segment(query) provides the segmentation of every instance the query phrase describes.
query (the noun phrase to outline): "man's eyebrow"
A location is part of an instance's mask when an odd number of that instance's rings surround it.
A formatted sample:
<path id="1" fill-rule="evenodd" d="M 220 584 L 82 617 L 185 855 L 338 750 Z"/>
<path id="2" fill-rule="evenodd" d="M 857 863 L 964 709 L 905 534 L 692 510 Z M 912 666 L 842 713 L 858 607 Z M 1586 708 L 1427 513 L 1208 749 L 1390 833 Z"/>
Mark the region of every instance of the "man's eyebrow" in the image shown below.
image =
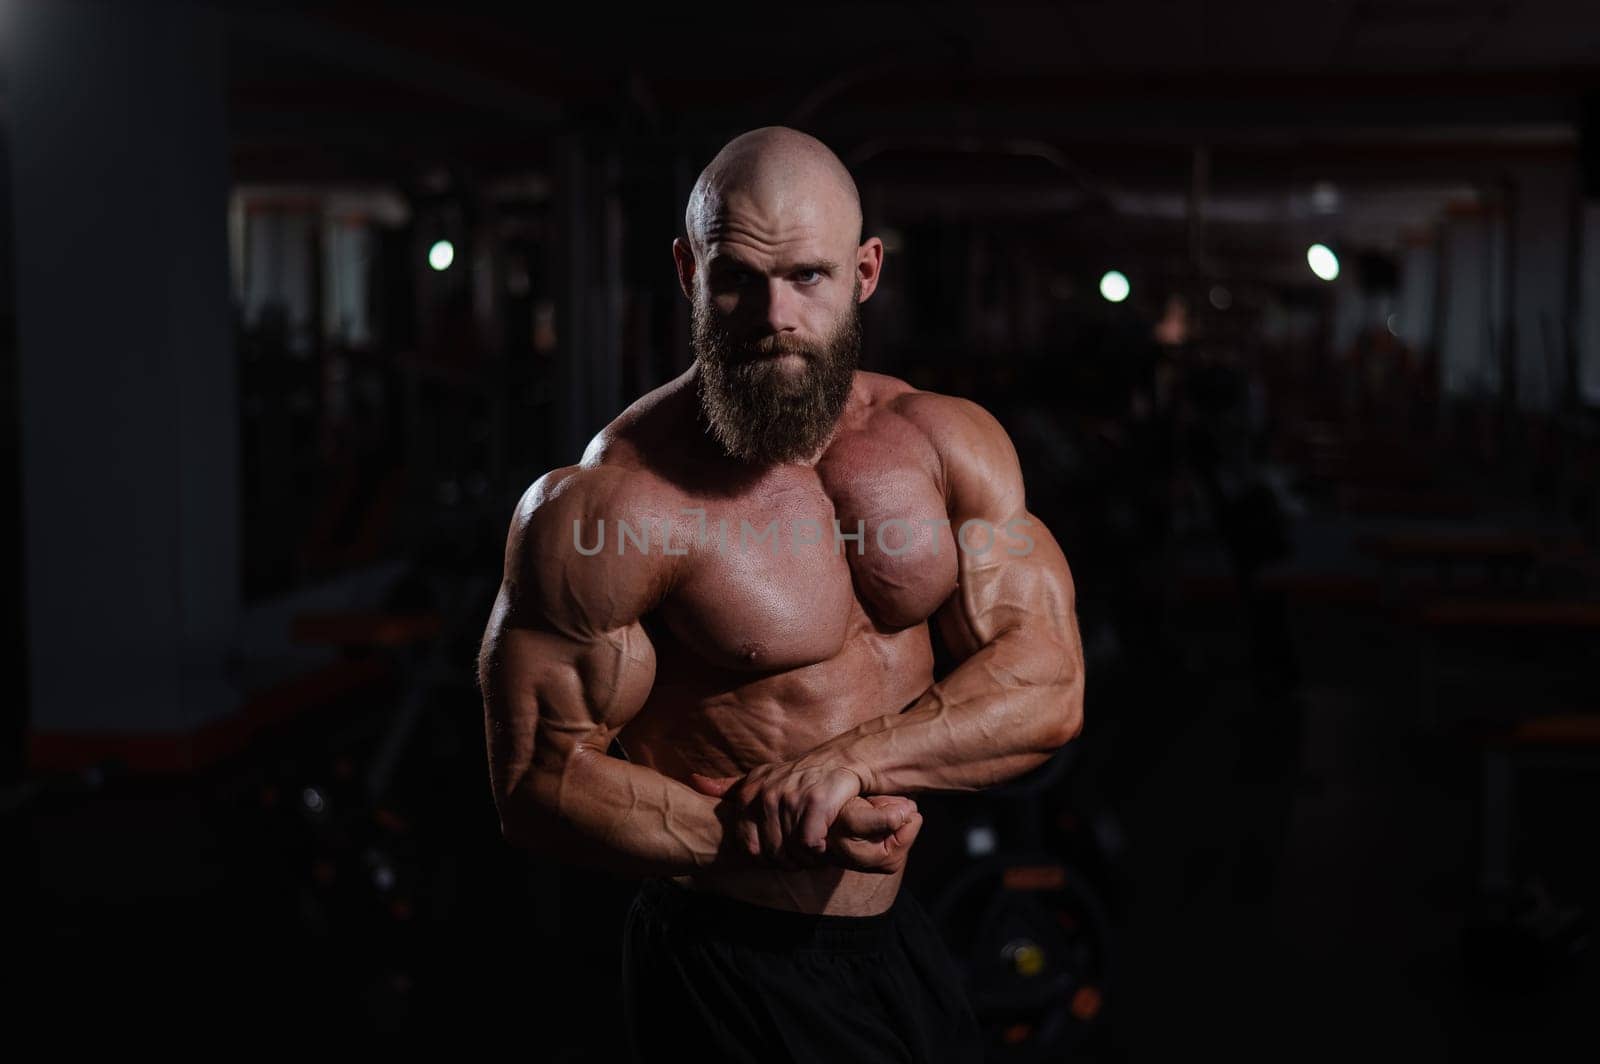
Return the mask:
<path id="1" fill-rule="evenodd" d="M 777 272 L 781 275 L 810 271 L 832 275 L 838 272 L 840 268 L 837 262 L 823 259 L 807 260 L 782 265 Z M 762 272 L 735 254 L 728 252 L 717 251 L 712 253 L 707 266 L 720 269 L 741 269 L 753 272 Z"/>
<path id="2" fill-rule="evenodd" d="M 810 271 L 828 274 L 836 273 L 839 268 L 837 264 L 828 260 L 816 260 L 812 261 L 804 261 L 784 268 L 784 273 L 793 273 Z"/>

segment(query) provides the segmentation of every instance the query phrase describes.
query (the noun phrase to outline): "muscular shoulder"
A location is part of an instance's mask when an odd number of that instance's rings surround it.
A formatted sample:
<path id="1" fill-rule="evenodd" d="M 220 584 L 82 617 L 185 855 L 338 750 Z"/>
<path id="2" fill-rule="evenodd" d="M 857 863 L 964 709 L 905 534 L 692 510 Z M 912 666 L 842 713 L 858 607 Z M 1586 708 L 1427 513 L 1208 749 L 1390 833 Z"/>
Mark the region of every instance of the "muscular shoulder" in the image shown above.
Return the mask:
<path id="1" fill-rule="evenodd" d="M 1017 456 L 1009 437 L 997 419 L 977 403 L 963 398 L 915 389 L 897 381 L 901 388 L 887 391 L 887 407 L 913 425 L 927 438 L 940 463 L 946 496 L 953 510 L 978 506 L 985 510 L 1022 508 L 1022 488 Z"/>
<path id="2" fill-rule="evenodd" d="M 960 450 L 1010 450 L 1009 438 L 998 421 L 979 404 L 963 398 L 925 391 L 910 389 L 892 400 L 895 411 L 918 426 L 941 453 Z"/>
<path id="3" fill-rule="evenodd" d="M 672 558 L 651 550 L 617 551 L 618 528 L 623 522 L 642 536 L 664 526 L 675 505 L 649 472 L 623 463 L 594 462 L 554 470 L 533 483 L 519 501 L 508 532 L 503 579 L 511 602 L 514 625 L 547 628 L 579 638 L 634 623 L 660 603 L 673 579 Z"/>

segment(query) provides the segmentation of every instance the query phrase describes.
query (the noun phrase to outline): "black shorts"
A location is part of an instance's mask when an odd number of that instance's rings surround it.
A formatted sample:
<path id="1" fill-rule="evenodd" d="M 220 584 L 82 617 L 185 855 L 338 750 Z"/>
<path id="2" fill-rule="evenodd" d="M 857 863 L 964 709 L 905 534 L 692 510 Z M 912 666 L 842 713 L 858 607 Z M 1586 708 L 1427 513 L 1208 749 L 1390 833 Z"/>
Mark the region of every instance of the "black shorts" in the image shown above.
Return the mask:
<path id="1" fill-rule="evenodd" d="M 979 1062 L 982 1057 L 980 1036 L 957 969 L 925 911 L 904 891 L 886 914 L 865 917 L 815 916 L 766 908 L 652 878 L 643 884 L 629 911 L 624 942 L 624 1012 L 635 1059 L 760 1062 Z"/>

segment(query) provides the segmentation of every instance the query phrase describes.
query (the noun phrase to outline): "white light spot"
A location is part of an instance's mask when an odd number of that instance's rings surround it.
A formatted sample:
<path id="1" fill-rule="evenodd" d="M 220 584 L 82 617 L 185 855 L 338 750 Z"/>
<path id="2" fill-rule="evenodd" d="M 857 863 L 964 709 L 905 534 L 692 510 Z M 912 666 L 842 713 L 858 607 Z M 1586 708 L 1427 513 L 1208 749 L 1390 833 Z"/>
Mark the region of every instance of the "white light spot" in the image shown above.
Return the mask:
<path id="1" fill-rule="evenodd" d="M 1131 290 L 1130 283 L 1124 274 L 1116 270 L 1109 270 L 1100 278 L 1099 289 L 1102 296 L 1107 300 L 1114 303 L 1119 303 L 1126 300 Z"/>
<path id="2" fill-rule="evenodd" d="M 1325 245 L 1319 243 L 1311 245 L 1308 249 L 1306 256 L 1308 264 L 1314 274 L 1320 279 L 1330 282 L 1338 278 L 1340 267 L 1338 259 L 1334 252 Z"/>
<path id="3" fill-rule="evenodd" d="M 442 272 L 450 267 L 454 261 L 455 251 L 453 244 L 448 240 L 439 240 L 432 245 L 428 253 L 428 262 L 433 270 Z"/>
<path id="4" fill-rule="evenodd" d="M 995 851 L 997 844 L 996 835 L 992 828 L 986 825 L 979 825 L 968 828 L 966 835 L 966 846 L 967 854 L 972 857 L 987 856 Z"/>

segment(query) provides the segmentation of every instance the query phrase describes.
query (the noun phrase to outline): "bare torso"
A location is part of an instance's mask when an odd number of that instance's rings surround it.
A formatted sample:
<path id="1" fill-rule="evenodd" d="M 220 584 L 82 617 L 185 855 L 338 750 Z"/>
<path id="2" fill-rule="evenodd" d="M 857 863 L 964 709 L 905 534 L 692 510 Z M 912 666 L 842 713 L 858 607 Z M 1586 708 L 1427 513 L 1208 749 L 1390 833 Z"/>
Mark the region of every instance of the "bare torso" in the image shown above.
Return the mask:
<path id="1" fill-rule="evenodd" d="M 599 461 L 625 466 L 650 499 L 644 508 L 661 523 L 648 548 L 672 568 L 661 603 L 643 622 L 656 648 L 656 680 L 644 705 L 618 736 L 627 758 L 682 781 L 693 772 L 714 777 L 738 776 L 756 766 L 795 757 L 866 720 L 900 711 L 933 683 L 933 659 L 927 621 L 956 588 L 955 532 L 948 527 L 942 464 L 926 433 L 904 414 L 920 394 L 892 378 L 861 373 L 836 433 L 815 465 L 787 465 L 750 475 L 710 453 L 695 424 L 693 383 L 681 377 L 631 409 L 608 434 Z M 684 883 L 761 904 L 813 912 L 864 914 L 886 910 L 898 890 L 901 878 L 825 867 L 789 872 L 761 868 L 682 878 Z M 601 554 L 642 549 L 608 528 Z M 592 550 L 598 529 L 584 529 L 583 542 Z"/>

